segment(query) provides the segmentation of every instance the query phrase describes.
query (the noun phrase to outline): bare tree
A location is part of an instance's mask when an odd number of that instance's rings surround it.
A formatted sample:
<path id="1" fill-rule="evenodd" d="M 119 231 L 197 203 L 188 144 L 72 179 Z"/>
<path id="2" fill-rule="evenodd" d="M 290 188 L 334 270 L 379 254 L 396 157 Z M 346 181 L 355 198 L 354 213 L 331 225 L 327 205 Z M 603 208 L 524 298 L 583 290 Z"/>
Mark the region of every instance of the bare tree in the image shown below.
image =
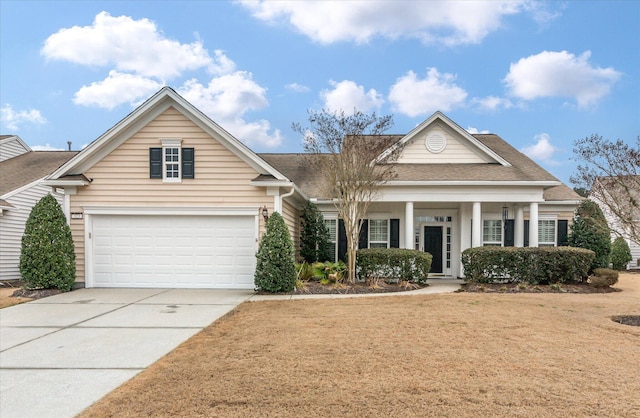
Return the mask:
<path id="1" fill-rule="evenodd" d="M 355 283 L 355 267 L 358 239 L 364 218 L 381 185 L 394 176 L 392 163 L 402 148 L 394 142 L 399 138 L 383 134 L 393 125 L 392 116 L 378 116 L 374 113 L 366 114 L 354 109 L 353 114 L 347 115 L 343 112 L 319 111 L 309 111 L 309 127 L 303 127 L 295 122 L 292 128 L 303 136 L 304 149 L 309 155 L 309 164 L 322 178 L 321 184 L 326 197 L 333 198 L 340 217 L 344 223 L 347 240 L 347 254 L 348 282 Z"/>
<path id="2" fill-rule="evenodd" d="M 588 197 L 604 206 L 603 210 L 613 218 L 614 229 L 617 233 L 640 243 L 640 136 L 637 140 L 637 149 L 620 140 L 614 141 L 605 140 L 600 136 L 595 134 L 579 140 L 574 143 L 574 152 L 579 162 L 578 173 L 570 178 L 571 182 L 577 186 L 590 191 Z"/>

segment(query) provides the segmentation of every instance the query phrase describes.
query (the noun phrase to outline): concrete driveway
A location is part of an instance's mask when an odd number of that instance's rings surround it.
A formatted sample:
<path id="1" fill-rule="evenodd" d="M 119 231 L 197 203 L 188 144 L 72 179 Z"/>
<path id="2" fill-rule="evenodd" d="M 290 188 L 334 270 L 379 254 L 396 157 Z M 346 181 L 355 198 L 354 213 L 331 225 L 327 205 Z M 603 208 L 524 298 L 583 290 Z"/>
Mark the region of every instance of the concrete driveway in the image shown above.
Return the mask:
<path id="1" fill-rule="evenodd" d="M 255 294 L 249 290 L 126 289 L 81 289 L 0 310 L 0 414 L 3 418 L 16 417 L 72 417 L 149 366 L 183 342 Z"/>

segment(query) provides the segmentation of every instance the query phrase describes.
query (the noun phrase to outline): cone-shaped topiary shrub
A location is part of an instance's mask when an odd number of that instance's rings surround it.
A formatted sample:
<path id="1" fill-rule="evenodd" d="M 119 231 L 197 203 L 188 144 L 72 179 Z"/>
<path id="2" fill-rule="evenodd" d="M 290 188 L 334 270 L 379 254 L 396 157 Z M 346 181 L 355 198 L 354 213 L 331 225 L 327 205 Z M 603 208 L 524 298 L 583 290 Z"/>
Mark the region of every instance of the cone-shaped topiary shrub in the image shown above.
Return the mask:
<path id="1" fill-rule="evenodd" d="M 330 238 L 328 230 L 324 223 L 324 218 L 322 214 L 313 203 L 309 202 L 303 210 L 302 215 L 300 242 L 300 255 L 305 262 L 309 263 L 329 261 L 333 259 L 330 248 Z"/>
<path id="2" fill-rule="evenodd" d="M 609 265 L 609 257 L 611 245 L 610 238 L 610 231 L 606 220 L 599 206 L 594 202 L 590 200 L 585 200 L 577 207 L 568 241 L 570 246 L 589 249 L 595 252 L 595 258 L 590 269 L 601 268 L 607 268 Z"/>
<path id="3" fill-rule="evenodd" d="M 296 278 L 296 271 L 293 245 L 289 231 L 282 216 L 276 212 L 271 215 L 266 224 L 266 232 L 261 239 L 257 256 L 257 261 L 254 279 L 255 287 L 259 290 L 275 293 L 276 292 L 290 292 L 294 290 Z"/>
<path id="4" fill-rule="evenodd" d="M 41 199 L 33 208 L 26 223 L 21 245 L 20 270 L 22 277 L 28 288 L 54 288 L 66 291 L 71 289 L 75 281 L 75 259 L 74 246 L 70 229 L 63 212 L 55 198 L 50 193 Z"/>
<path id="5" fill-rule="evenodd" d="M 610 256 L 613 269 L 618 270 L 625 270 L 628 263 L 632 260 L 632 256 L 630 251 L 630 247 L 625 239 L 621 237 L 617 237 L 614 241 L 611 247 L 611 256 Z"/>

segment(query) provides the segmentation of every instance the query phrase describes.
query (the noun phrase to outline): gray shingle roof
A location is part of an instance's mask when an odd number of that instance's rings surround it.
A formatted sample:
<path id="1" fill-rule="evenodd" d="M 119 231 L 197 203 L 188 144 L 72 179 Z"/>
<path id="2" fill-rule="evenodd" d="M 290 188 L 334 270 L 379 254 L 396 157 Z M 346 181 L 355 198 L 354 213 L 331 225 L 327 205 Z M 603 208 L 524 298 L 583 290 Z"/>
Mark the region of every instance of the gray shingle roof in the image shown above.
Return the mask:
<path id="1" fill-rule="evenodd" d="M 52 172 L 78 153 L 76 151 L 31 151 L 7 160 L 0 162 L 0 196 L 10 192 L 44 177 Z"/>
<path id="2" fill-rule="evenodd" d="M 474 137 L 510 163 L 511 167 L 495 163 L 479 164 L 395 164 L 394 169 L 397 176 L 394 180 L 401 181 L 551 181 L 560 181 L 498 136 L 493 134 L 475 134 Z M 310 197 L 325 198 L 330 196 L 324 196 L 323 178 L 313 171 L 313 159 L 322 158 L 323 155 L 297 154 L 258 154 L 262 158 L 295 183 Z M 549 196 L 549 200 L 580 200 L 579 196 L 565 185 L 548 188 L 544 196 Z"/>

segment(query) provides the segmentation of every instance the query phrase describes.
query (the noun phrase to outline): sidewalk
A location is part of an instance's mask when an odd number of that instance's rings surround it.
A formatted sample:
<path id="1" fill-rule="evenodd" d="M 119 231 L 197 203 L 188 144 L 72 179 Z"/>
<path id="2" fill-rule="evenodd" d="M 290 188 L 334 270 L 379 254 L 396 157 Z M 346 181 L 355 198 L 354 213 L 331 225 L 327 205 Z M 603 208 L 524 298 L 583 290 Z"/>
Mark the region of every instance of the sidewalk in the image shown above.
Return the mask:
<path id="1" fill-rule="evenodd" d="M 428 294 L 451 293 L 460 289 L 460 285 L 465 282 L 460 279 L 428 279 L 427 282 L 429 286 L 415 290 L 400 292 L 378 293 L 350 294 L 297 294 L 275 295 L 254 295 L 247 300 L 250 302 L 264 301 L 273 300 L 290 300 L 313 299 L 327 299 L 344 298 L 367 297 L 407 296 Z"/>

